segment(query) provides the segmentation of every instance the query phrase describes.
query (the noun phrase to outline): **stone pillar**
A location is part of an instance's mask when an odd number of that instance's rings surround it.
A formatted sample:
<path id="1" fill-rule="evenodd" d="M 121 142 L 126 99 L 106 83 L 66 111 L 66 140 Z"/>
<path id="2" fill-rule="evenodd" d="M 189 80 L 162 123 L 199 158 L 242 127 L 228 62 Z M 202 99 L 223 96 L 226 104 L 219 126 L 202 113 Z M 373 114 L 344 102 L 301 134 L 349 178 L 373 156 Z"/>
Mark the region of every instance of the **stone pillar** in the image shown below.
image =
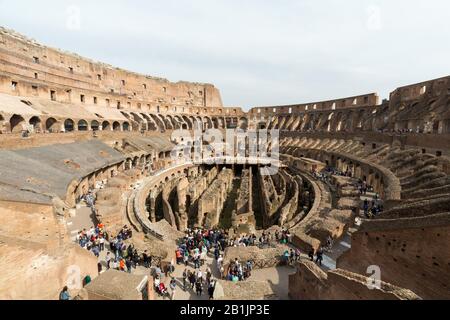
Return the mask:
<path id="1" fill-rule="evenodd" d="M 150 219 L 152 223 L 156 223 L 156 199 L 152 196 L 150 199 Z"/>

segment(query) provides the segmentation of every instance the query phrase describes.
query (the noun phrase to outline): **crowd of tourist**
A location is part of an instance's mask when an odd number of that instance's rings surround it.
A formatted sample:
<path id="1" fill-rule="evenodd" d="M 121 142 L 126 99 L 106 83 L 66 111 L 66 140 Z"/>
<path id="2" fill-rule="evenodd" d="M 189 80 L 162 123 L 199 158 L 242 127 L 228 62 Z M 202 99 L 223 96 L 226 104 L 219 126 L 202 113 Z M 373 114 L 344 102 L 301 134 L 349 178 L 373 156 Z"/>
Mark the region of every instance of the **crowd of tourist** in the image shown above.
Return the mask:
<path id="1" fill-rule="evenodd" d="M 89 230 L 84 229 L 77 234 L 76 238 L 76 242 L 83 248 L 87 250 L 92 252 L 96 257 L 99 257 L 101 252 L 105 250 L 105 243 L 108 236 L 104 230 L 104 225 L 101 223 L 96 226 L 97 227 L 92 226 Z"/>
<path id="2" fill-rule="evenodd" d="M 299 249 L 293 250 L 295 249 L 291 249 L 285 251 L 282 257 L 282 263 L 286 265 L 292 265 L 295 263 L 300 261 L 301 259 L 301 253 Z"/>
<path id="3" fill-rule="evenodd" d="M 211 270 L 207 268 L 205 273 L 200 270 L 193 272 L 187 269 L 184 270 L 183 275 L 183 290 L 186 291 L 190 288 L 191 290 L 195 290 L 196 296 L 202 296 L 205 289 L 207 290 L 210 300 L 212 300 L 214 294 L 216 282 L 213 278 Z"/>
<path id="4" fill-rule="evenodd" d="M 377 199 L 372 199 L 374 200 L 370 201 L 366 199 L 363 203 L 363 208 L 365 217 L 369 219 L 374 218 L 380 215 L 383 211 L 383 206 L 382 202 Z"/>
<path id="5" fill-rule="evenodd" d="M 229 266 L 226 274 L 225 277 L 226 280 L 231 281 L 236 283 L 240 281 L 244 281 L 250 278 L 251 277 L 251 273 L 253 269 L 253 262 L 251 261 L 247 261 L 245 265 L 242 265 L 236 257 L 235 261 L 232 261 Z"/>
<path id="6" fill-rule="evenodd" d="M 314 253 L 314 249 L 311 249 L 308 254 L 308 256 L 310 259 L 310 260 L 314 262 L 314 261 L 320 266 L 322 266 L 324 252 L 322 248 L 320 248 L 315 252 Z"/>
<path id="7" fill-rule="evenodd" d="M 184 291 L 191 290 L 200 297 L 205 291 L 213 299 L 216 282 L 209 267 L 203 273 L 208 254 L 212 253 L 217 264 L 218 272 L 223 280 L 234 282 L 245 281 L 251 277 L 254 266 L 254 261 L 241 261 L 237 258 L 226 265 L 223 253 L 227 247 L 242 247 L 257 246 L 263 249 L 278 244 L 289 245 L 292 241 L 292 236 L 288 229 L 275 230 L 274 232 L 264 231 L 258 236 L 254 234 L 249 235 L 231 236 L 228 232 L 216 229 L 212 230 L 198 228 L 187 230 L 176 251 L 176 264 L 185 266 L 182 278 L 182 286 L 180 286 Z M 171 277 L 176 267 L 171 263 L 163 271 L 160 264 L 152 268 L 152 257 L 145 251 L 140 255 L 132 244 L 127 245 L 126 241 L 132 238 L 132 230 L 126 226 L 115 236 L 109 236 L 105 231 L 104 225 L 100 223 L 95 227 L 78 232 L 77 241 L 80 246 L 90 251 L 98 258 L 105 249 L 107 240 L 110 249 L 105 256 L 106 269 L 113 269 L 130 273 L 139 265 L 153 270 L 155 291 L 163 297 L 169 297 L 174 298 L 177 287 L 177 281 Z M 308 255 L 311 260 L 322 266 L 324 252 L 331 252 L 333 245 L 333 239 L 330 236 L 318 251 L 311 250 Z M 373 201 L 365 200 L 363 206 L 365 216 L 369 218 L 377 215 L 382 211 L 382 204 L 377 195 Z M 313 172 L 316 178 L 329 183 L 332 175 L 352 177 L 351 171 L 343 172 L 329 166 L 322 172 Z M 292 265 L 301 260 L 301 254 L 299 249 L 287 249 L 281 257 L 283 265 Z M 364 181 L 358 180 L 355 184 L 361 196 L 365 195 L 373 189 Z M 91 191 L 82 198 L 95 214 L 95 194 Z M 168 288 L 163 280 L 165 276 L 171 279 Z M 102 268 L 99 263 L 99 273 Z M 191 267 L 195 271 L 192 271 L 187 267 Z"/>
<path id="8" fill-rule="evenodd" d="M 383 203 L 377 193 L 374 194 L 374 199 L 370 200 L 365 199 L 362 203 L 362 208 L 361 208 L 364 212 L 364 216 L 369 219 L 373 218 L 379 215 L 383 212 Z M 327 167 L 324 171 L 320 172 L 313 171 L 313 176 L 317 179 L 329 183 L 331 182 L 331 176 L 335 175 L 340 176 L 352 177 L 352 171 L 350 170 L 343 172 L 337 169 L 331 167 Z M 358 179 L 354 185 L 357 189 L 360 196 L 367 196 L 368 193 L 373 193 L 375 189 L 365 181 Z"/>
<path id="9" fill-rule="evenodd" d="M 132 231 L 129 227 L 125 226 L 120 231 L 117 236 L 109 236 L 105 231 L 103 223 L 99 223 L 96 227 L 92 227 L 88 230 L 84 229 L 77 234 L 76 241 L 81 247 L 93 253 L 99 259 L 101 252 L 107 250 L 107 242 L 109 242 L 109 249 L 106 254 L 104 262 L 107 270 L 113 269 L 130 273 L 140 265 L 150 269 L 152 262 L 152 257 L 145 251 L 140 255 L 132 243 L 128 245 L 124 242 L 132 237 Z M 103 271 L 103 263 L 98 263 L 99 273 Z"/>
<path id="10" fill-rule="evenodd" d="M 221 230 L 212 230 L 196 229 L 192 230 L 190 229 L 186 231 L 185 237 L 181 241 L 176 252 L 177 264 L 183 264 L 187 267 L 191 263 L 195 269 L 198 269 L 205 264 L 208 252 L 213 248 L 216 256 L 222 251 L 224 251 L 230 244 L 228 237 L 228 234 Z"/>
<path id="11" fill-rule="evenodd" d="M 423 129 L 419 128 L 414 129 L 412 128 L 404 128 L 402 129 L 390 129 L 392 130 L 386 129 L 378 129 L 377 131 L 380 133 L 384 133 L 403 134 L 409 134 L 413 133 L 417 134 L 430 133 L 432 132 L 427 132 Z"/>
<path id="12" fill-rule="evenodd" d="M 182 283 L 181 288 L 185 291 L 191 290 L 195 294 L 198 296 L 202 296 L 206 290 L 211 300 L 213 298 L 216 282 L 213 278 L 211 270 L 208 267 L 205 272 L 202 272 L 201 267 L 192 271 L 185 267 L 182 277 Z M 154 270 L 154 289 L 163 298 L 169 297 L 173 300 L 175 296 L 178 285 L 176 280 L 172 277 L 172 273 L 175 271 L 175 267 L 171 265 L 167 269 L 166 273 L 162 272 L 161 268 L 158 265 Z M 171 279 L 168 289 L 163 281 L 164 277 L 168 277 Z"/>

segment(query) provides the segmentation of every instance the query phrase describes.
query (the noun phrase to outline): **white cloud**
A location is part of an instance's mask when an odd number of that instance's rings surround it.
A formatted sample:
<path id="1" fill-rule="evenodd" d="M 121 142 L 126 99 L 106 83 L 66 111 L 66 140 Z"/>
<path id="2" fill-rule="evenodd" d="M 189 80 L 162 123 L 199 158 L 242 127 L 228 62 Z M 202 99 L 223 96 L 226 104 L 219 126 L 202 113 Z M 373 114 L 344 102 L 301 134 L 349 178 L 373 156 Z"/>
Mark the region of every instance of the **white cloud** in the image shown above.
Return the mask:
<path id="1" fill-rule="evenodd" d="M 38 2 L 18 0 L 11 2 L 0 1 L 0 23 L 49 45 L 76 52 L 82 55 L 146 74 L 165 77 L 173 81 L 182 80 L 211 82 L 221 90 L 226 105 L 252 106 L 296 103 L 340 97 L 377 91 L 384 97 L 397 86 L 447 75 L 450 68 L 448 35 L 450 30 L 448 15 L 450 4 L 444 0 L 427 1 L 387 0 L 325 0 L 320 2 L 312 0 L 281 0 L 275 1 L 243 0 L 125 1 L 90 1 L 86 0 L 58 1 L 42 0 Z M 73 21 L 80 23 L 79 28 L 68 28 L 69 7 L 79 7 L 81 19 Z"/>

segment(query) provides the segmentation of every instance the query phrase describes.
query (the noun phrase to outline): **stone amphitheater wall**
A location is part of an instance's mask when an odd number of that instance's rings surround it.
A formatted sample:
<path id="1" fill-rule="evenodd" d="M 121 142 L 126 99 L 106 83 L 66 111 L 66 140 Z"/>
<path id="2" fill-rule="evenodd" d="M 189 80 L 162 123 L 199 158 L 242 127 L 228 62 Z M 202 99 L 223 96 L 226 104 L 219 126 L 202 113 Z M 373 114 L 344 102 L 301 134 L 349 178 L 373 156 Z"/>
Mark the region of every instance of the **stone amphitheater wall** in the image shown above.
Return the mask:
<path id="1" fill-rule="evenodd" d="M 352 248 L 339 258 L 337 263 L 337 267 L 361 274 L 365 274 L 370 265 L 380 266 L 382 280 L 402 287 L 407 287 L 425 299 L 450 299 L 449 285 L 450 281 L 450 252 L 447 247 L 450 241 L 449 213 L 430 216 L 392 220 L 383 220 L 365 221 L 359 231 L 352 235 Z"/>
<path id="2" fill-rule="evenodd" d="M 297 272 L 289 277 L 289 295 L 291 299 L 298 300 L 395 300 L 418 300 L 421 298 L 409 290 L 408 290 L 385 283 L 381 283 L 381 287 L 370 289 L 368 284 L 372 284 L 372 279 L 340 269 L 328 272 L 323 272 L 315 263 L 308 261 L 303 261 L 297 267 Z"/>

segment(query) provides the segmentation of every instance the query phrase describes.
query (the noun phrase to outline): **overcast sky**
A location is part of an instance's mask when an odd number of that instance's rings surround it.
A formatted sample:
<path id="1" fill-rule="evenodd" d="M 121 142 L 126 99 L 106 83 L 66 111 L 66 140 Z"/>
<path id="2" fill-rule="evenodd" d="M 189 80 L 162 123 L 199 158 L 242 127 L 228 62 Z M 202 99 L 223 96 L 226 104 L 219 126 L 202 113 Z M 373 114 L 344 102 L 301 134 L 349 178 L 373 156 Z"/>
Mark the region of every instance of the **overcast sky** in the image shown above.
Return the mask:
<path id="1" fill-rule="evenodd" d="M 88 0 L 58 1 L 0 0 L 0 25 L 13 29 L 47 45 L 75 52 L 81 55 L 133 71 L 166 78 L 172 81 L 183 80 L 212 83 L 221 90 L 223 102 L 228 106 L 241 106 L 247 109 L 254 106 L 289 104 L 317 101 L 379 91 L 382 98 L 387 98 L 389 92 L 397 87 L 450 74 L 450 2 L 446 0 L 419 1 L 415 0 L 212 0 L 121 0 Z"/>

